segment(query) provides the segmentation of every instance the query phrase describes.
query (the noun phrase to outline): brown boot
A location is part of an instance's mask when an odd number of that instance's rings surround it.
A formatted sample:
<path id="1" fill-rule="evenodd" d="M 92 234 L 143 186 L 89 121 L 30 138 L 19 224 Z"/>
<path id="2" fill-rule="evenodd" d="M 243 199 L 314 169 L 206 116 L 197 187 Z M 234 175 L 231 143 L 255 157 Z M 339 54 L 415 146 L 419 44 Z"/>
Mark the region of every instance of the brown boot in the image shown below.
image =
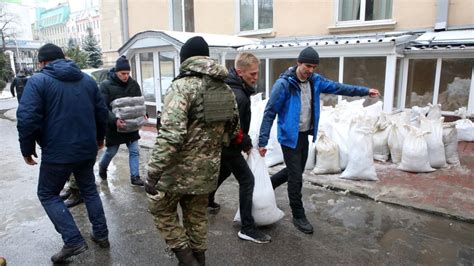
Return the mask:
<path id="1" fill-rule="evenodd" d="M 197 260 L 193 255 L 193 254 L 192 250 L 188 247 L 184 248 L 178 249 L 172 249 L 176 256 L 179 262 L 178 266 L 179 265 L 188 266 L 198 266 L 200 265 Z"/>
<path id="2" fill-rule="evenodd" d="M 193 250 L 193 254 L 196 259 L 198 262 L 200 266 L 205 266 L 205 250 Z"/>

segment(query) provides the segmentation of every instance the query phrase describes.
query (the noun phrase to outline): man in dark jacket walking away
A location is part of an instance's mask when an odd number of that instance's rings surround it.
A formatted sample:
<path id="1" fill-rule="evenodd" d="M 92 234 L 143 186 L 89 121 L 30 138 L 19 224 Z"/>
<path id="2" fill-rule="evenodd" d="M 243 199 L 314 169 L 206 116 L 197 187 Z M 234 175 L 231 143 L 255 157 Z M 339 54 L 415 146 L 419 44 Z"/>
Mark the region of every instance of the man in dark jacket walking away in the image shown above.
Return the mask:
<path id="1" fill-rule="evenodd" d="M 16 88 L 16 95 L 18 102 L 19 103 L 28 79 L 23 70 L 20 70 L 17 75 L 12 82 L 10 88 L 12 96 L 15 97 L 15 86 Z"/>
<path id="2" fill-rule="evenodd" d="M 55 263 L 61 263 L 70 257 L 84 252 L 88 247 L 86 242 L 75 223 L 71 214 L 59 195 L 69 176 L 73 173 L 87 209 L 89 219 L 92 224 L 91 239 L 101 247 L 109 248 L 108 230 L 101 200 L 97 191 L 93 169 L 97 152 L 103 145 L 107 115 L 107 109 L 96 83 L 92 78 L 82 72 L 74 62 L 65 59 L 62 49 L 53 44 L 46 44 L 39 49 L 38 57 L 42 70 L 30 78 L 17 111 L 18 130 L 21 151 L 25 161 L 29 165 L 34 165 L 38 163 L 32 157 L 36 155 L 36 142 L 41 146 L 42 155 L 37 194 L 44 209 L 65 243 L 63 248 L 50 259 Z"/>
<path id="3" fill-rule="evenodd" d="M 230 68 L 228 77 L 225 81 L 232 89 L 238 105 L 241 130 L 239 132 L 241 140 L 234 141 L 229 147 L 223 147 L 221 161 L 220 171 L 218 181 L 218 187 L 229 177 L 232 172 L 239 184 L 239 203 L 241 218 L 241 229 L 238 234 L 239 238 L 259 243 L 267 243 L 271 241 L 271 237 L 265 234 L 256 228 L 254 220 L 252 216 L 252 203 L 254 184 L 254 177 L 248 165 L 241 152 L 250 152 L 252 145 L 252 141 L 248 134 L 251 117 L 251 106 L 250 97 L 255 91 L 254 87 L 257 85 L 259 70 L 259 59 L 254 55 L 250 53 L 240 53 L 235 60 L 235 68 Z M 214 201 L 216 191 L 213 191 L 209 196 L 208 208 L 216 212 L 221 206 Z"/>
<path id="4" fill-rule="evenodd" d="M 288 195 L 293 217 L 293 225 L 304 234 L 313 234 L 313 227 L 306 218 L 305 212 L 302 201 L 302 176 L 308 155 L 308 136 L 313 134 L 313 143 L 317 135 L 320 112 L 320 93 L 324 93 L 351 96 L 366 96 L 375 97 L 379 95 L 378 90 L 365 87 L 342 84 L 327 79 L 313 72 L 319 63 L 319 54 L 310 46 L 301 51 L 298 57 L 296 66 L 291 67 L 280 76 L 273 86 L 269 100 L 266 105 L 259 136 L 259 151 L 261 156 L 265 156 L 271 128 L 278 113 L 278 140 L 281 145 L 286 167 L 271 177 L 272 184 L 274 189 L 288 181 Z"/>
<path id="5" fill-rule="evenodd" d="M 103 180 L 107 180 L 107 169 L 111 161 L 116 154 L 121 144 L 126 144 L 129 152 L 129 160 L 131 183 L 132 185 L 143 186 L 144 184 L 139 175 L 139 150 L 138 141 L 140 138 L 138 130 L 130 132 L 119 132 L 118 130 L 126 126 L 125 121 L 117 117 L 112 111 L 112 102 L 117 99 L 128 97 L 133 97 L 142 96 L 139 85 L 134 79 L 130 77 L 130 65 L 125 56 L 120 56 L 116 62 L 115 68 L 110 69 L 108 79 L 100 83 L 100 89 L 109 111 L 107 131 L 106 132 L 106 149 L 99 163 L 99 175 Z"/>

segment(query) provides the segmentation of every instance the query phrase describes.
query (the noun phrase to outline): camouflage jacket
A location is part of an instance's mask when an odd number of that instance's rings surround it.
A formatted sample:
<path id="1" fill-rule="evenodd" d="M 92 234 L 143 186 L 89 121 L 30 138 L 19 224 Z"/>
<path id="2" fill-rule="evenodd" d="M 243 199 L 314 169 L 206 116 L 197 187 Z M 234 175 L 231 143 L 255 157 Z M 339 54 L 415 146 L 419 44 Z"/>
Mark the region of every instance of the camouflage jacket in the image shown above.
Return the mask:
<path id="1" fill-rule="evenodd" d="M 237 134 L 239 127 L 238 112 L 236 102 L 231 90 L 224 82 L 228 73 L 226 69 L 209 57 L 195 56 L 184 61 L 180 68 L 180 73 L 194 73 L 174 80 L 165 97 L 160 127 L 148 166 L 148 180 L 157 181 L 156 188 L 161 191 L 183 194 L 206 194 L 216 189 L 220 163 L 220 158 L 222 145 L 228 145 L 228 141 Z M 208 122 L 205 117 L 204 106 L 204 95 L 207 89 L 205 81 L 212 80 L 213 88 L 225 94 L 230 93 L 230 99 L 227 110 L 231 113 L 225 120 Z"/>

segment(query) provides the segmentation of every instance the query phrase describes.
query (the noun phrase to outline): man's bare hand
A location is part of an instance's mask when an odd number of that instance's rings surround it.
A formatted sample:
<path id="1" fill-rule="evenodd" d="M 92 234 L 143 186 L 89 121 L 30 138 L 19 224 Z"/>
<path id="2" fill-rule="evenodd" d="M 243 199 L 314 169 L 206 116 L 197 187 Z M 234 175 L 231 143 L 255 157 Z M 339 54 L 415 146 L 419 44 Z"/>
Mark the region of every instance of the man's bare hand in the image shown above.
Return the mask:
<path id="1" fill-rule="evenodd" d="M 104 140 L 99 140 L 101 141 L 97 141 L 98 150 L 101 150 L 104 146 Z"/>
<path id="2" fill-rule="evenodd" d="M 373 88 L 369 89 L 369 97 L 376 97 L 380 96 L 380 94 L 378 90 Z"/>
<path id="3" fill-rule="evenodd" d="M 264 147 L 259 147 L 258 151 L 259 149 L 259 154 L 263 157 L 264 157 L 267 151 L 268 150 Z"/>
<path id="4" fill-rule="evenodd" d="M 33 154 L 28 156 L 25 156 L 24 159 L 25 163 L 29 165 L 35 165 L 38 163 L 31 157 L 35 156 L 33 157 L 37 158 L 37 156 L 36 152 L 33 152 Z"/>
<path id="5" fill-rule="evenodd" d="M 116 123 L 117 128 L 121 129 L 125 127 L 126 124 L 124 120 L 122 119 L 118 119 L 117 118 Z"/>

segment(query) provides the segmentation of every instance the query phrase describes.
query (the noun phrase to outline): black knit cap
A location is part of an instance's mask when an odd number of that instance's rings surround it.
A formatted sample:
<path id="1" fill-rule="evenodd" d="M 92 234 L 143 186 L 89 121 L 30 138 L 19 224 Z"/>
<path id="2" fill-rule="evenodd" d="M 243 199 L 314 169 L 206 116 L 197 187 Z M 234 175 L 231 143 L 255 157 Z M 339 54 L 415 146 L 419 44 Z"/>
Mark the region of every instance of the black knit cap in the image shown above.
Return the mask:
<path id="1" fill-rule="evenodd" d="M 301 63 L 318 64 L 319 64 L 319 55 L 316 50 L 311 47 L 307 47 L 300 52 L 297 62 Z"/>
<path id="2" fill-rule="evenodd" d="M 127 60 L 126 56 L 122 55 L 116 60 L 115 69 L 116 72 L 121 71 L 130 71 L 130 65 L 128 59 Z"/>
<path id="3" fill-rule="evenodd" d="M 186 59 L 187 59 L 194 56 L 209 56 L 209 48 L 207 42 L 200 36 L 196 36 L 187 40 L 183 45 L 180 52 L 180 60 L 182 64 Z"/>
<path id="4" fill-rule="evenodd" d="M 53 61 L 57 59 L 62 59 L 66 58 L 61 48 L 53 44 L 49 43 L 46 44 L 39 48 L 38 53 L 38 62 L 45 62 L 43 61 L 49 62 Z"/>

